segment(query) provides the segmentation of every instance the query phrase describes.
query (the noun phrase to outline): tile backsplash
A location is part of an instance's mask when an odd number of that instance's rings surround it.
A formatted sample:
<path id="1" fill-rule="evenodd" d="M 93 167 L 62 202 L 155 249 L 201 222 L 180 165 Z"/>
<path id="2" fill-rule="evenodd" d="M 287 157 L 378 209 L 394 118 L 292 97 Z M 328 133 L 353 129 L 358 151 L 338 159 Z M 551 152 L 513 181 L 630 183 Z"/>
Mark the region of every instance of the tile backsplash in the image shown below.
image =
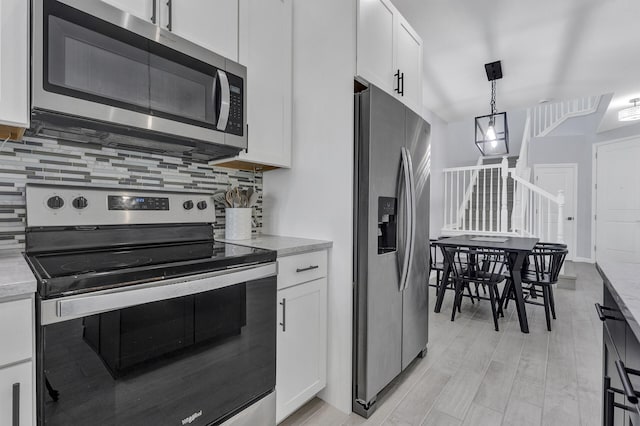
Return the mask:
<path id="1" fill-rule="evenodd" d="M 25 184 L 29 182 L 106 187 L 131 187 L 185 191 L 212 192 L 232 186 L 253 187 L 256 192 L 262 193 L 262 173 L 236 170 L 210 166 L 204 163 L 154 154 L 149 154 L 110 148 L 92 144 L 31 137 L 26 137 L 20 142 L 8 141 L 0 150 L 0 249 L 23 250 L 26 212 L 24 190 Z M 215 235 L 218 239 L 224 235 L 224 209 L 216 205 Z M 253 232 L 259 231 L 262 223 L 262 196 L 253 210 L 256 221 Z"/>

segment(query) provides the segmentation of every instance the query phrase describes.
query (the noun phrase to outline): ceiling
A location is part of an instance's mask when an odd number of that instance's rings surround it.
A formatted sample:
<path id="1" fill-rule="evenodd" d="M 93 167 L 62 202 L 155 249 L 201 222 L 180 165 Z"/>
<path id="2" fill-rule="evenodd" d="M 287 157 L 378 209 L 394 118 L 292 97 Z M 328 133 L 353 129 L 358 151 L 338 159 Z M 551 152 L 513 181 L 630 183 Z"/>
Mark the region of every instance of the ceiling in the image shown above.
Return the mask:
<path id="1" fill-rule="evenodd" d="M 613 98 L 599 131 L 623 125 L 617 122 L 617 111 L 628 104 L 629 99 L 640 96 L 640 0 L 391 0 L 422 38 L 424 45 L 424 69 L 423 100 L 427 108 L 448 122 L 462 120 L 489 112 L 490 84 L 483 69 L 485 63 L 501 60 L 504 77 L 497 82 L 497 109 L 501 111 L 525 108 L 541 102 L 576 98 L 582 96 L 613 93 Z"/>

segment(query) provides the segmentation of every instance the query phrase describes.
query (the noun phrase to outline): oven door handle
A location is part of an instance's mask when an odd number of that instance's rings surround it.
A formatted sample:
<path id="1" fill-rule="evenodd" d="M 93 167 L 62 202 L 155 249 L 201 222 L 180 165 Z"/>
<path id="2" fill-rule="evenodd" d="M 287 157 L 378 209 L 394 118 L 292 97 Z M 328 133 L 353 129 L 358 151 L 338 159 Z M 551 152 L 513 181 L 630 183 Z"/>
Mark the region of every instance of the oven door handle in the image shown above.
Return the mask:
<path id="1" fill-rule="evenodd" d="M 42 321 L 43 325 L 120 309 L 147 303 L 201 293 L 276 275 L 277 271 L 275 262 L 257 266 L 253 265 L 235 269 L 231 272 L 227 270 L 196 276 L 191 276 L 188 280 L 184 277 L 131 287 L 122 288 L 114 290 L 108 290 L 101 294 L 84 295 L 70 297 L 63 300 L 46 300 L 42 302 Z M 55 312 L 53 312 L 51 304 L 55 304 Z"/>

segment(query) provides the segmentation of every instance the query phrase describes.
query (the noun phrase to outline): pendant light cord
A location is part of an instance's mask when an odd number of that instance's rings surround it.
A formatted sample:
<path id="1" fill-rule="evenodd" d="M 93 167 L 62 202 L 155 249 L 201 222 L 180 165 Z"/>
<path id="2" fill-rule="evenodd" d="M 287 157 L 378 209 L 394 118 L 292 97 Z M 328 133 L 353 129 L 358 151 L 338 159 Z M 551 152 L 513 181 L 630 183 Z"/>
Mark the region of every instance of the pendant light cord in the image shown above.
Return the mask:
<path id="1" fill-rule="evenodd" d="M 497 113 L 496 104 L 496 80 L 492 80 L 491 83 L 491 99 L 490 103 L 491 109 L 491 114 L 494 115 Z"/>

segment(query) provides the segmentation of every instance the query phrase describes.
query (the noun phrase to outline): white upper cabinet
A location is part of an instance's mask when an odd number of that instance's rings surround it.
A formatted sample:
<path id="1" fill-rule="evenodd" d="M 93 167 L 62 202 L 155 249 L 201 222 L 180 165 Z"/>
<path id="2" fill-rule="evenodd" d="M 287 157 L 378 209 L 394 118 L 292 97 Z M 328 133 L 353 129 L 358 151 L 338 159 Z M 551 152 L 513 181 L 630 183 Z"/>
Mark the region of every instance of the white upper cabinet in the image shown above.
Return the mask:
<path id="1" fill-rule="evenodd" d="M 422 66 L 423 62 L 422 49 L 422 40 L 403 17 L 399 16 L 397 33 L 396 68 L 400 71 L 401 79 L 400 84 L 402 101 L 419 114 L 422 114 Z"/>
<path id="2" fill-rule="evenodd" d="M 177 35 L 189 40 L 231 60 L 238 61 L 238 18 L 239 0 L 175 0 L 165 1 L 161 0 L 161 20 L 163 28 L 168 29 Z"/>
<path id="3" fill-rule="evenodd" d="M 111 5 L 119 9 L 129 13 L 139 18 L 150 22 L 157 23 L 158 17 L 157 9 L 154 9 L 154 4 L 156 7 L 159 0 L 102 0 L 103 2 Z"/>
<path id="4" fill-rule="evenodd" d="M 241 168 L 266 170 L 270 168 L 291 167 L 292 95 L 292 26 L 293 0 L 240 0 L 239 62 L 247 67 L 247 99 L 248 149 L 230 162 L 226 160 L 216 163 Z"/>
<path id="5" fill-rule="evenodd" d="M 7 130 L 7 126 L 15 128 L 29 128 L 29 120 L 28 78 L 29 74 L 28 64 L 29 42 L 29 2 L 24 0 L 1 0 L 0 5 L 0 135 L 3 139 L 10 135 L 15 138 L 15 130 Z"/>
<path id="6" fill-rule="evenodd" d="M 422 114 L 422 40 L 389 0 L 358 0 L 357 41 L 357 75 L 366 81 L 377 86 L 393 95 L 419 114 Z"/>
<path id="7" fill-rule="evenodd" d="M 396 82 L 394 78 L 395 69 L 394 46 L 394 33 L 395 21 L 397 12 L 389 0 L 359 0 L 359 6 L 357 36 L 357 74 L 373 84 L 390 93 L 394 91 Z"/>

